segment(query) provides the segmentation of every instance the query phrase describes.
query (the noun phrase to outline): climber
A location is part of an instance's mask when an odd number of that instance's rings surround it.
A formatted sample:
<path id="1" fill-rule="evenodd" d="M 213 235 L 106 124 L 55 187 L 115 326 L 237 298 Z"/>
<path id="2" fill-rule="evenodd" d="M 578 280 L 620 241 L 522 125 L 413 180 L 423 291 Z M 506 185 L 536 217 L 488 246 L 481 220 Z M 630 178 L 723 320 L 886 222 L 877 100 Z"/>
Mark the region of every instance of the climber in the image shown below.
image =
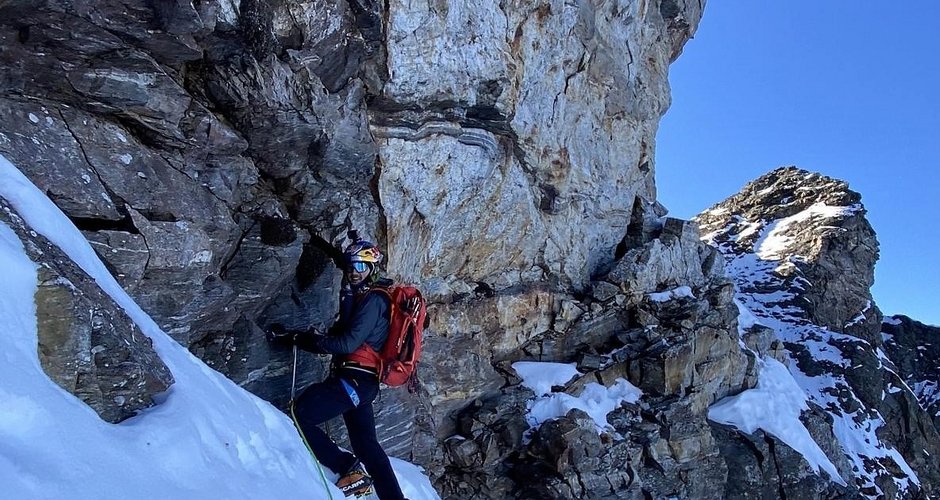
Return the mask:
<path id="1" fill-rule="evenodd" d="M 333 355 L 331 373 L 324 381 L 311 385 L 301 393 L 294 406 L 296 422 L 312 451 L 320 462 L 341 475 L 336 485 L 347 495 L 363 496 L 371 493 L 373 488 L 381 500 L 401 500 L 403 495 L 387 455 L 378 442 L 372 404 L 379 391 L 378 369 L 352 361 L 357 357 L 350 355 L 364 348 L 365 342 L 378 352 L 382 347 L 389 332 L 390 300 L 385 293 L 368 293 L 372 288 L 390 286 L 392 281 L 381 276 L 378 267 L 384 257 L 377 246 L 359 238 L 355 231 L 349 231 L 353 242 L 344 251 L 344 276 L 340 293 L 340 316 L 325 336 L 314 329 L 303 332 L 285 330 L 281 325 L 272 325 L 268 337 L 280 344 L 295 345 L 308 352 Z M 343 416 L 354 454 L 341 450 L 318 425 L 339 415 Z"/>

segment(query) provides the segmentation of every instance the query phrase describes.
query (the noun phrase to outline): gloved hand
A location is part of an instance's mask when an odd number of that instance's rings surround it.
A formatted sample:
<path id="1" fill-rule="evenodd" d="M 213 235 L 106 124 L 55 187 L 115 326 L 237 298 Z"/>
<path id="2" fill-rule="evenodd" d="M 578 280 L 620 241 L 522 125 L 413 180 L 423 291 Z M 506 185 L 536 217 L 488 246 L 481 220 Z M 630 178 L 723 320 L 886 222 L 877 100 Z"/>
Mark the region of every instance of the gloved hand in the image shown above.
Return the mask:
<path id="1" fill-rule="evenodd" d="M 328 354 L 328 352 L 321 347 L 321 343 L 326 337 L 317 330 L 316 329 L 312 329 L 304 333 L 296 336 L 294 341 L 298 347 L 308 352 L 319 354 Z"/>
<path id="2" fill-rule="evenodd" d="M 297 336 L 297 332 L 291 330 L 287 330 L 284 326 L 278 323 L 271 324 L 266 334 L 267 341 L 275 345 L 286 346 L 293 346 L 296 342 Z"/>

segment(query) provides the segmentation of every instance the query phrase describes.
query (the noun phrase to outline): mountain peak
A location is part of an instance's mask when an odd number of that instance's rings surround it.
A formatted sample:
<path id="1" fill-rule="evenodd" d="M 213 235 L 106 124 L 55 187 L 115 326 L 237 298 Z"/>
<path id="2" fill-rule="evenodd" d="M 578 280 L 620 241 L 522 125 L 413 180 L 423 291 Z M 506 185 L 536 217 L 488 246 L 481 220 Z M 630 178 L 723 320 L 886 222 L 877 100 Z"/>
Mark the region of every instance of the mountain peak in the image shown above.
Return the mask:
<path id="1" fill-rule="evenodd" d="M 856 207 L 861 210 L 861 194 L 851 190 L 846 182 L 793 166 L 784 166 L 773 170 L 746 184 L 740 192 L 717 204 L 704 212 L 699 218 L 715 212 L 719 215 L 727 210 L 741 215 L 753 220 L 758 219 L 771 220 L 789 217 L 820 203 L 833 207 Z"/>
<path id="2" fill-rule="evenodd" d="M 896 372 L 891 361 L 882 348 L 888 338 L 899 339 L 889 346 L 902 350 L 912 344 L 902 328 L 883 334 L 882 316 L 870 293 L 879 244 L 866 217 L 860 194 L 849 189 L 846 182 L 790 166 L 778 168 L 745 185 L 741 191 L 695 217 L 706 241 L 716 247 L 726 260 L 725 270 L 735 283 L 735 300 L 751 324 L 771 329 L 783 344 L 791 373 L 812 403 L 825 411 L 833 425 L 834 444 L 852 464 L 851 471 L 836 462 L 840 475 L 854 475 L 862 496 L 889 496 L 925 479 L 931 484 L 937 469 L 926 466 L 920 452 L 935 455 L 939 450 L 929 451 L 919 443 L 935 440 L 936 429 L 927 424 L 916 427 L 924 430 L 906 434 L 884 424 L 904 409 L 902 420 L 930 422 L 928 415 L 914 407 L 933 402 L 933 374 L 923 371 L 907 379 L 922 389 L 919 393 L 897 390 L 904 382 L 897 373 L 912 373 L 906 368 Z"/>
<path id="3" fill-rule="evenodd" d="M 772 275 L 791 286 L 799 288 L 801 299 L 792 305 L 803 310 L 807 319 L 837 331 L 843 331 L 859 313 L 871 305 L 870 289 L 874 281 L 874 268 L 879 252 L 875 232 L 866 219 L 860 194 L 849 189 L 847 182 L 790 166 L 776 169 L 745 185 L 741 191 L 695 217 L 704 235 L 703 239 L 717 246 L 727 255 L 753 254 L 762 262 L 773 269 Z M 877 322 L 871 322 L 862 337 L 871 338 L 877 334 Z"/>

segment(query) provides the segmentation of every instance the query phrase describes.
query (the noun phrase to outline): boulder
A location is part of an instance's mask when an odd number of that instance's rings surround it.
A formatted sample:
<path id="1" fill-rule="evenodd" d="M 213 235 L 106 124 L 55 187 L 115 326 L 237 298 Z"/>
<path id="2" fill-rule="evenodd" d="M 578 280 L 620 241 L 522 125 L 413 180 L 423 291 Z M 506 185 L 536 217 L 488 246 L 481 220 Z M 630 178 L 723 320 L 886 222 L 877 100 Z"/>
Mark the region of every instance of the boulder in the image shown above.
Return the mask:
<path id="1" fill-rule="evenodd" d="M 81 269 L 56 246 L 32 230 L 4 200 L 0 199 L 0 222 L 8 226 L 19 236 L 28 256 L 37 264 L 38 283 L 35 297 L 39 361 L 51 380 L 89 406 L 106 422 L 118 423 L 157 403 L 158 396 L 173 385 L 173 376 L 152 347 L 152 342 L 114 301 Z"/>

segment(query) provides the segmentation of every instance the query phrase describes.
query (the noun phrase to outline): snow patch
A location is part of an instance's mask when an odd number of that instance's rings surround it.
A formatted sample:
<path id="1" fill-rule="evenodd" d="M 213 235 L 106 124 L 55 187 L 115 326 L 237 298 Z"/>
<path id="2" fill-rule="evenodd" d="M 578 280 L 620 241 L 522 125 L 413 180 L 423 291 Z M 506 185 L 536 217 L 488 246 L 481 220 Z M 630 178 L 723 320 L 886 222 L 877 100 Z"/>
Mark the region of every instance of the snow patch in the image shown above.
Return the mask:
<path id="1" fill-rule="evenodd" d="M 530 427 L 530 431 L 537 428 L 546 421 L 564 416 L 571 410 L 576 408 L 585 411 L 594 421 L 599 433 L 611 428 L 607 421 L 607 414 L 619 407 L 624 402 L 636 403 L 642 395 L 642 391 L 620 377 L 608 388 L 596 383 L 588 383 L 578 397 L 565 393 L 551 393 L 552 387 L 564 385 L 574 377 L 580 375 L 574 364 L 539 362 L 516 362 L 511 365 L 523 380 L 523 385 L 533 390 L 538 396 L 528 402 L 526 419 Z"/>
<path id="2" fill-rule="evenodd" d="M 553 386 L 562 386 L 581 374 L 577 371 L 575 363 L 562 363 L 540 362 L 520 361 L 510 365 L 522 379 L 522 385 L 532 390 L 538 397 L 551 393 Z"/>
<path id="3" fill-rule="evenodd" d="M 881 418 L 869 418 L 858 412 L 852 414 L 840 413 L 842 414 L 830 413 L 833 417 L 833 431 L 850 461 L 859 472 L 868 470 L 866 462 L 880 465 L 881 459 L 890 458 L 908 477 L 893 477 L 894 481 L 901 490 L 907 490 L 912 482 L 919 486 L 920 482 L 917 475 L 902 456 L 895 449 L 883 447 L 875 432 L 885 424 Z M 871 477 L 861 476 L 868 482 L 864 485 L 880 490 Z"/>
<path id="4" fill-rule="evenodd" d="M 546 421 L 566 415 L 569 411 L 576 408 L 586 412 L 595 423 L 598 433 L 611 429 L 606 417 L 610 412 L 620 407 L 623 402 L 635 403 L 641 397 L 642 391 L 624 379 L 618 378 L 612 386 L 608 388 L 596 383 L 590 383 L 586 385 L 580 395 L 576 397 L 565 393 L 557 393 L 537 398 L 529 402 L 526 418 L 531 430 L 537 428 Z"/>
<path id="5" fill-rule="evenodd" d="M 746 331 L 748 329 L 760 323 L 758 319 L 749 308 L 744 305 L 736 296 L 733 300 L 739 312 L 737 320 L 738 320 L 738 331 L 739 335 L 743 335 Z"/>
<path id="6" fill-rule="evenodd" d="M 895 326 L 902 325 L 903 321 L 893 316 L 885 316 L 883 319 L 883 323 L 886 324 Z"/>
<path id="7" fill-rule="evenodd" d="M 729 212 L 729 209 L 726 207 L 718 207 L 720 208 L 716 208 L 705 211 L 704 213 L 707 214 L 711 215 L 716 216 L 722 215 Z"/>
<path id="8" fill-rule="evenodd" d="M 833 464 L 814 440 L 799 417 L 803 410 L 807 410 L 806 395 L 790 374 L 786 366 L 773 358 L 765 357 L 760 369 L 757 386 L 732 397 L 725 398 L 713 405 L 708 412 L 708 418 L 713 421 L 734 427 L 748 434 L 761 429 L 779 439 L 801 454 L 817 474 L 820 469 L 825 470 L 831 480 L 845 487 L 846 483 Z"/>
<path id="9" fill-rule="evenodd" d="M 923 407 L 928 407 L 936 403 L 940 402 L 940 387 L 936 381 L 928 380 L 915 382 L 909 386 L 916 397 Z"/>
<path id="10" fill-rule="evenodd" d="M 767 260 L 782 260 L 786 255 L 793 238 L 788 233 L 791 225 L 815 218 L 834 218 L 847 216 L 853 214 L 861 209 L 861 205 L 853 205 L 849 207 L 829 206 L 824 203 L 819 202 L 798 213 L 791 216 L 773 221 L 765 226 L 761 236 L 754 246 L 755 252 L 760 258 Z"/>
<path id="11" fill-rule="evenodd" d="M 647 295 L 652 302 L 666 302 L 674 299 L 686 297 L 695 299 L 695 297 L 690 286 L 681 286 L 674 289 L 662 292 L 650 293 Z"/>

